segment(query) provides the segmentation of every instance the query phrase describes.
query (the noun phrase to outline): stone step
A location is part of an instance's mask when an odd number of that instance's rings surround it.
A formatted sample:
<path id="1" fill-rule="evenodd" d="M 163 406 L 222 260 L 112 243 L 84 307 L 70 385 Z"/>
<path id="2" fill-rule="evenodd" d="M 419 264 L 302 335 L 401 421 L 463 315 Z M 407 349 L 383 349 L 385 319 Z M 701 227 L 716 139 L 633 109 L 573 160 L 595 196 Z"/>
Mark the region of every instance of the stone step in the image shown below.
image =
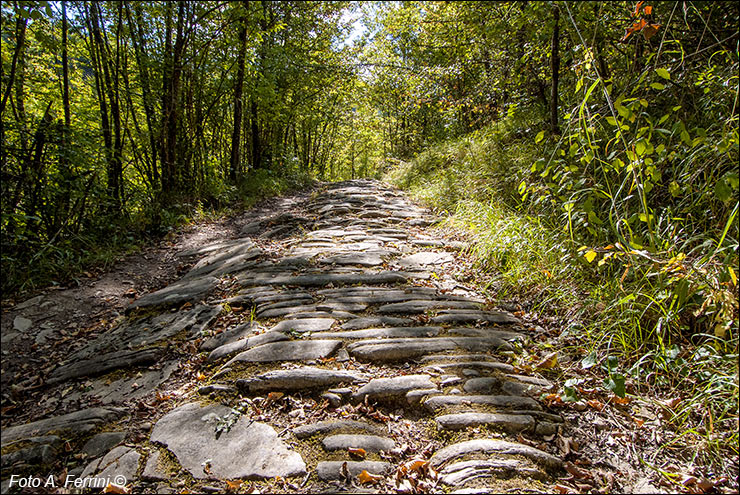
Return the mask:
<path id="1" fill-rule="evenodd" d="M 513 442 L 495 439 L 477 439 L 450 445 L 439 450 L 432 455 L 430 462 L 432 466 L 439 467 L 450 461 L 466 456 L 483 455 L 495 456 L 499 458 L 503 456 L 520 457 L 528 459 L 549 470 L 558 470 L 562 468 L 562 461 L 558 458 L 539 449 Z"/>
<path id="2" fill-rule="evenodd" d="M 388 438 L 375 435 L 351 434 L 338 434 L 328 436 L 322 439 L 322 446 L 326 451 L 330 451 L 354 449 L 362 449 L 369 453 L 375 453 L 383 451 L 391 451 L 395 446 L 395 442 Z"/>
<path id="3" fill-rule="evenodd" d="M 197 479 L 234 479 L 238 478 L 259 479 L 281 477 L 301 476 L 306 473 L 306 466 L 299 453 L 291 450 L 278 436 L 276 431 L 269 425 L 251 420 L 245 416 L 236 417 L 229 427 L 220 426 L 232 409 L 221 405 L 210 405 L 203 407 L 197 403 L 188 403 L 170 411 L 153 426 L 150 441 L 162 445 L 174 454 L 181 466 Z"/>
<path id="4" fill-rule="evenodd" d="M 359 389 L 353 394 L 352 399 L 355 402 L 360 402 L 366 399 L 376 401 L 386 401 L 403 399 L 408 391 L 419 389 L 437 389 L 436 385 L 432 382 L 430 375 L 405 375 L 388 378 L 375 378 Z"/>
<path id="5" fill-rule="evenodd" d="M 223 366 L 226 367 L 238 362 L 257 363 L 285 361 L 304 361 L 328 357 L 341 347 L 342 342 L 338 340 L 318 340 L 300 341 L 287 341 L 275 342 L 261 345 L 242 352 L 233 358 Z"/>
<path id="6" fill-rule="evenodd" d="M 455 338 L 449 337 L 417 338 L 404 338 L 366 341 L 350 344 L 347 348 L 351 355 L 360 360 L 376 362 L 389 362 L 405 360 L 413 360 L 428 354 L 460 349 L 469 351 L 476 350 L 511 350 L 510 344 L 502 339 L 493 336 L 486 338 L 464 337 Z"/>
<path id="7" fill-rule="evenodd" d="M 462 309 L 471 309 L 475 310 L 479 309 L 480 304 L 462 301 L 409 300 L 404 302 L 395 303 L 383 305 L 378 308 L 377 312 L 381 314 L 419 314 L 434 309 L 449 309 L 453 308 Z"/>
<path id="8" fill-rule="evenodd" d="M 367 376 L 363 374 L 349 371 L 325 369 L 312 367 L 303 367 L 295 369 L 270 371 L 251 378 L 237 380 L 236 384 L 238 389 L 244 393 L 255 393 L 265 391 L 290 391 L 319 388 L 326 388 L 342 384 L 350 384 L 369 380 Z"/>
<path id="9" fill-rule="evenodd" d="M 244 286 L 267 285 L 279 285 L 309 287 L 317 287 L 326 286 L 330 284 L 337 285 L 358 284 L 400 284 L 408 282 L 408 275 L 401 272 L 386 271 L 375 273 L 324 273 L 301 275 L 289 275 L 285 274 L 275 275 L 268 275 L 250 274 L 238 276 L 237 280 L 240 285 Z"/>
<path id="10" fill-rule="evenodd" d="M 319 479 L 325 481 L 342 480 L 345 475 L 343 472 L 345 468 L 350 477 L 355 478 L 364 471 L 376 475 L 384 475 L 389 473 L 391 469 L 391 464 L 387 462 L 377 461 L 321 461 L 317 464 L 316 471 Z"/>
<path id="11" fill-rule="evenodd" d="M 423 403 L 424 407 L 430 412 L 434 413 L 457 406 L 465 406 L 469 408 L 473 406 L 488 406 L 500 410 L 522 409 L 525 410 L 530 409 L 534 411 L 541 411 L 542 407 L 538 402 L 530 398 L 526 397 L 503 395 L 439 395 L 426 399 Z"/>
<path id="12" fill-rule="evenodd" d="M 347 420 L 328 420 L 315 423 L 311 423 L 297 427 L 292 430 L 294 435 L 299 439 L 307 438 L 319 434 L 325 435 L 331 433 L 349 433 L 364 432 L 376 435 L 381 433 L 382 429 L 378 426 L 363 421 Z"/>
<path id="13" fill-rule="evenodd" d="M 498 427 L 510 432 L 515 433 L 524 430 L 534 429 L 535 421 L 533 417 L 528 415 L 521 415 L 490 413 L 468 412 L 463 413 L 458 413 L 442 415 L 435 418 L 435 421 L 439 429 L 454 431 L 484 425 Z"/>
<path id="14" fill-rule="evenodd" d="M 310 338 L 322 339 L 370 339 L 393 338 L 424 337 L 432 337 L 438 335 L 442 329 L 441 327 L 389 327 L 387 328 L 372 328 L 361 330 L 344 331 L 322 332 L 312 334 Z"/>

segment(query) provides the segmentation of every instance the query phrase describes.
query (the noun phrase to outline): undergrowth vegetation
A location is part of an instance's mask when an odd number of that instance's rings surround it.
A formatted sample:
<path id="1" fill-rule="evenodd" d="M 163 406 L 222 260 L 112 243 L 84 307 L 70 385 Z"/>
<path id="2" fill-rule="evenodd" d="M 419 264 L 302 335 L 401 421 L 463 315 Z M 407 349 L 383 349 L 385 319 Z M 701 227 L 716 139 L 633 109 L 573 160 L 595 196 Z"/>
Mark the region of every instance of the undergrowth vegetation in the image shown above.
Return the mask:
<path id="1" fill-rule="evenodd" d="M 732 189 L 732 153 L 737 154 L 737 120 L 715 126 L 715 134 L 699 143 L 681 141 L 671 144 L 672 153 L 654 158 L 656 168 L 671 167 L 672 180 L 655 180 L 646 199 L 655 223 L 640 220 L 643 205 L 630 182 L 635 176 L 626 166 L 615 168 L 603 158 L 586 160 L 592 171 L 586 180 L 576 171 L 584 166 L 585 130 L 576 125 L 572 135 L 551 141 L 538 139 L 532 117 L 522 111 L 482 130 L 430 148 L 391 170 L 386 178 L 433 208 L 450 213 L 448 225 L 474 233 L 475 241 L 469 251 L 481 272 L 480 281 L 496 300 L 517 299 L 533 314 L 554 316 L 572 363 L 563 378 L 583 373 L 584 369 L 601 370 L 604 387 L 619 396 L 632 395 L 682 399 L 672 405 L 670 421 L 680 434 L 664 448 L 702 444 L 697 453 L 706 464 L 722 466 L 737 453 L 738 383 L 737 283 L 738 263 L 737 201 L 735 194 L 725 197 L 716 182 L 724 178 Z M 712 156 L 715 182 L 692 182 L 697 155 Z M 626 181 L 610 199 L 599 193 L 603 180 L 620 180 Z M 690 200 L 682 194 L 664 194 L 675 180 L 688 190 L 694 184 Z M 564 400 L 578 400 L 577 382 L 564 393 Z M 605 141 L 609 123 L 589 138 Z M 730 148 L 716 149 L 723 139 L 731 142 Z M 606 221 L 611 205 L 615 221 Z M 706 214 L 697 216 L 698 203 Z"/>
<path id="2" fill-rule="evenodd" d="M 106 213 L 102 204 L 94 222 L 88 222 L 75 229 L 67 229 L 62 237 L 45 241 L 22 235 L 4 236 L 1 261 L 2 267 L 2 291 L 6 294 L 20 294 L 50 285 L 55 286 L 73 283 L 88 271 L 109 269 L 122 255 L 135 252 L 154 241 L 164 238 L 179 229 L 196 222 L 214 220 L 243 211 L 261 200 L 295 190 L 303 190 L 315 181 L 310 175 L 300 170 L 287 168 L 249 170 L 240 184 L 232 186 L 220 184 L 202 198 L 182 199 L 177 203 L 166 205 L 150 202 L 126 216 L 112 216 Z"/>

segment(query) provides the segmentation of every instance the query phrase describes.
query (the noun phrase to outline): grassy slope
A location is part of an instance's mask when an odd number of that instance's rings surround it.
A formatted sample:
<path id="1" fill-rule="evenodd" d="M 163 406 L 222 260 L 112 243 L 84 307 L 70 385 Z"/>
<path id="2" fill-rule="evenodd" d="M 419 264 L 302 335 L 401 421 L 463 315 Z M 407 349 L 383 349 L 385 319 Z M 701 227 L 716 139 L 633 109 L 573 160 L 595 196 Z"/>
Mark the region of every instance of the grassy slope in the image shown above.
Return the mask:
<path id="1" fill-rule="evenodd" d="M 661 468 L 660 458 L 678 456 L 688 465 L 701 465 L 704 472 L 736 477 L 738 449 L 738 355 L 736 286 L 725 283 L 722 290 L 698 292 L 680 308 L 664 295 L 671 290 L 663 272 L 684 267 L 679 260 L 666 259 L 658 263 L 634 255 L 613 266 L 588 262 L 569 232 L 567 219 L 537 205 L 522 203 L 516 187 L 538 157 L 533 137 L 519 131 L 515 122 L 510 120 L 486 130 L 438 145 L 391 169 L 384 178 L 433 208 L 450 213 L 446 225 L 466 231 L 476 239 L 470 251 L 476 262 L 478 283 L 487 289 L 493 299 L 518 299 L 530 317 L 551 328 L 551 342 L 560 353 L 559 382 L 564 384 L 557 399 L 581 404 L 591 396 L 604 401 L 623 400 L 634 405 L 646 401 L 667 420 L 664 443 L 644 461 L 673 483 L 681 481 Z M 714 304 L 716 313 L 723 311 L 731 327 L 722 339 L 702 325 L 686 326 L 684 320 Z M 717 274 L 687 272 L 686 277 L 711 277 Z M 554 350 L 545 344 L 542 354 Z"/>

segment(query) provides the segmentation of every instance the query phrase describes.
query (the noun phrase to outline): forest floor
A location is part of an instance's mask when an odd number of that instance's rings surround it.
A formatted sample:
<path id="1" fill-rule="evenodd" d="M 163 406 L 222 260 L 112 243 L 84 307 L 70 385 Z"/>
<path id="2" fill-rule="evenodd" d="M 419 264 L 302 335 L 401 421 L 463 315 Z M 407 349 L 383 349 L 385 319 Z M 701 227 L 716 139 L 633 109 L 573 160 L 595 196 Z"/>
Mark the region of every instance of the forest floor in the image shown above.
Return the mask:
<path id="1" fill-rule="evenodd" d="M 461 281 L 472 265 L 460 234 L 435 228 L 432 214 L 381 183 L 363 180 L 323 185 L 312 191 L 266 201 L 248 212 L 222 221 L 198 224 L 122 261 L 106 273 L 87 273 L 77 287 L 47 290 L 24 302 L 2 301 L 2 492 L 70 493 L 76 480 L 123 493 L 303 493 L 334 492 L 585 493 L 736 492 L 737 480 L 708 480 L 689 472 L 672 485 L 640 460 L 660 444 L 659 411 L 639 402 L 604 405 L 607 399 L 594 397 L 584 406 L 559 401 L 557 334 L 529 319 L 515 302 L 492 301 Z"/>

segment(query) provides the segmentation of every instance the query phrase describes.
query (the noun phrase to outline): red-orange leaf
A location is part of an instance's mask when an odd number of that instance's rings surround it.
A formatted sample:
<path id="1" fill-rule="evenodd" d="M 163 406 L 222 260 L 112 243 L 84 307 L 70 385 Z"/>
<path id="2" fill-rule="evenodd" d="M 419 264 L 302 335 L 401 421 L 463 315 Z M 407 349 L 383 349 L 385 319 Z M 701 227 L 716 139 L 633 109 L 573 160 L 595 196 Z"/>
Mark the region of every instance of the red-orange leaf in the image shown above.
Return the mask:
<path id="1" fill-rule="evenodd" d="M 653 7 L 651 6 L 645 6 L 644 9 L 644 14 L 648 16 L 652 14 L 652 11 Z"/>
<path id="2" fill-rule="evenodd" d="M 128 494 L 129 492 L 126 488 L 121 486 L 110 483 L 104 488 L 103 493 L 124 494 Z"/>
<path id="3" fill-rule="evenodd" d="M 384 476 L 378 475 L 370 474 L 367 470 L 363 470 L 357 477 L 361 484 L 373 483 L 373 484 L 378 482 L 382 480 Z"/>
<path id="4" fill-rule="evenodd" d="M 647 21 L 645 19 L 641 19 L 635 22 L 632 26 L 626 29 L 625 34 L 619 42 L 624 42 L 633 34 L 641 30 L 647 25 Z"/>
<path id="5" fill-rule="evenodd" d="M 632 15 L 635 18 L 640 16 L 640 11 L 641 7 L 644 2 L 644 0 L 641 0 L 636 4 L 635 9 Z"/>
<path id="6" fill-rule="evenodd" d="M 348 448 L 348 451 L 350 455 L 356 456 L 361 458 L 365 458 L 366 456 L 366 452 L 364 449 L 360 448 Z"/>

